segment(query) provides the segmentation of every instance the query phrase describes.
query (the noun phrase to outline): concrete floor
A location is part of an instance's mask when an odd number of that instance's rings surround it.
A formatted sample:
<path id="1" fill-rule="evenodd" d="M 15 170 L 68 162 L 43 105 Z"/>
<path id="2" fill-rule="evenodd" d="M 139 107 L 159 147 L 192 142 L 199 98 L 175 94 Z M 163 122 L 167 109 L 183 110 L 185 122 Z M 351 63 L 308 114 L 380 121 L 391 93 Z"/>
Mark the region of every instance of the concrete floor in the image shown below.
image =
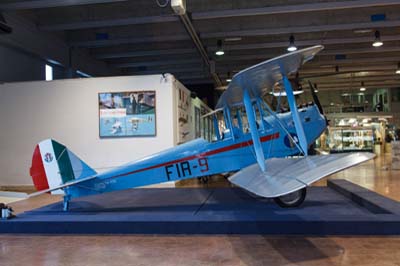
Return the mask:
<path id="1" fill-rule="evenodd" d="M 56 236 L 0 235 L 0 266 L 17 265 L 156 265 L 308 265 L 392 265 L 400 266 L 400 237 L 328 237 L 286 236 L 265 236 L 261 235 L 247 236 L 149 236 L 123 235 L 101 236 Z M 333 175 L 328 178 L 344 178 L 396 200 L 400 201 L 400 170 L 390 170 L 390 157 L 382 156 L 358 166 Z M 45 196 L 14 203 L 13 208 L 19 212 L 38 207 L 59 200 L 59 197 Z M 208 183 L 207 186 L 229 186 L 222 178 Z M 203 186 L 195 181 L 181 183 L 180 186 Z M 327 180 L 322 180 L 316 185 L 324 185 Z"/>

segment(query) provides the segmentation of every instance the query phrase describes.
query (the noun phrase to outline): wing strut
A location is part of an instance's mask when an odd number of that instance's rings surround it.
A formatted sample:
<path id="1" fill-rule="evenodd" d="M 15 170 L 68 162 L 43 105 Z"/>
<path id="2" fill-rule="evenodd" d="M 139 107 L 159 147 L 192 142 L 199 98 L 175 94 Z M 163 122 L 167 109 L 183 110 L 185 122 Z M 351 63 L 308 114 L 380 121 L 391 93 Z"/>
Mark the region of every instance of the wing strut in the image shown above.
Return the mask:
<path id="1" fill-rule="evenodd" d="M 258 133 L 256 122 L 256 119 L 254 111 L 252 104 L 251 98 L 247 89 L 243 89 L 243 99 L 250 127 L 250 130 L 256 155 L 257 162 L 261 168 L 262 172 L 265 172 L 266 168 L 265 164 L 265 160 L 261 144 L 260 137 Z"/>
<path id="2" fill-rule="evenodd" d="M 282 75 L 287 98 L 292 116 L 299 141 L 300 146 L 304 155 L 307 156 L 308 154 L 308 146 L 302 122 L 301 122 L 296 103 L 291 84 L 286 75 Z"/>

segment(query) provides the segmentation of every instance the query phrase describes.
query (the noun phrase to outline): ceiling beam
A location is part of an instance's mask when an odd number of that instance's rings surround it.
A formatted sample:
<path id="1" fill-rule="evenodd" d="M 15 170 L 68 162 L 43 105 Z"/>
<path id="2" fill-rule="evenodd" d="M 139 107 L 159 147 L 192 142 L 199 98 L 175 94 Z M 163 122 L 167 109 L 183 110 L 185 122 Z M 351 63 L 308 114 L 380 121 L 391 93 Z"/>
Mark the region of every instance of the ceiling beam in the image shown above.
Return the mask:
<path id="1" fill-rule="evenodd" d="M 367 65 L 361 62 L 361 63 L 350 65 L 345 66 L 339 65 L 339 72 L 336 72 L 335 65 L 331 64 L 333 66 L 326 67 L 322 67 L 319 65 L 313 65 L 309 63 L 300 68 L 299 72 L 301 77 L 304 75 L 313 77 L 340 74 L 356 72 L 381 71 L 388 71 L 394 73 L 397 68 L 397 63 L 392 63 L 371 65 Z M 255 64 L 254 62 L 248 62 L 244 63 L 240 61 L 236 64 L 229 63 L 227 62 L 223 64 L 218 62 L 216 69 L 220 73 L 226 70 L 232 72 L 237 72 L 251 66 Z"/>
<path id="2" fill-rule="evenodd" d="M 145 57 L 150 56 L 173 55 L 185 55 L 195 53 L 195 49 L 166 49 L 164 50 L 145 50 L 126 52 L 113 52 L 93 53 L 93 56 L 98 59 L 111 59 L 126 58 Z M 372 54 L 381 53 L 396 52 L 400 52 L 400 46 L 389 47 L 385 46 L 378 49 L 373 47 L 369 48 L 351 49 L 352 48 L 344 49 L 339 49 L 333 50 L 329 49 L 325 49 L 318 54 L 320 55 L 328 55 L 347 54 L 345 55 L 354 54 Z M 276 52 L 272 53 L 272 52 L 267 53 L 253 52 L 255 53 L 244 55 L 232 55 L 226 54 L 223 58 L 218 58 L 216 62 L 232 61 L 239 60 L 252 60 L 256 59 L 263 60 L 277 56 Z"/>
<path id="3" fill-rule="evenodd" d="M 128 68 L 141 67 L 162 66 L 174 66 L 182 64 L 197 64 L 201 65 L 202 63 L 201 59 L 193 58 L 194 59 L 180 60 L 162 60 L 158 61 L 152 60 L 154 61 L 127 63 L 111 64 L 112 67 L 119 68 Z"/>
<path id="4" fill-rule="evenodd" d="M 294 5 L 274 6 L 259 8 L 241 9 L 237 9 L 214 11 L 210 11 L 195 13 L 192 14 L 192 18 L 195 20 L 215 19 L 226 18 L 241 17 L 245 16 L 268 15 L 287 14 L 291 13 L 308 12 L 327 11 L 349 9 L 353 9 L 369 7 L 379 7 L 395 5 L 400 5 L 400 2 L 397 0 L 358 0 L 354 1 L 335 1 L 320 3 L 311 3 Z"/>
<path id="5" fill-rule="evenodd" d="M 397 66 L 393 65 L 378 65 L 374 66 L 350 66 L 340 67 L 338 74 L 342 73 L 355 72 L 379 71 L 391 71 L 394 73 L 397 68 Z M 309 68 L 302 68 L 304 69 L 300 69 L 299 73 L 302 78 L 308 78 L 317 77 L 316 75 L 332 74 L 336 73 L 334 68 L 313 68 L 315 69 Z"/>
<path id="6" fill-rule="evenodd" d="M 400 86 L 400 77 L 396 78 L 396 77 L 397 76 L 393 75 L 391 76 L 372 77 L 368 77 L 348 78 L 340 78 L 332 80 L 323 80 L 315 81 L 317 80 L 312 80 L 312 82 L 318 84 L 316 85 L 333 84 L 351 83 L 355 84 L 360 85 L 361 81 L 365 83 L 365 85 L 369 84 L 369 82 L 380 82 L 384 81 L 391 82 L 398 82 Z"/>
<path id="7" fill-rule="evenodd" d="M 106 3 L 125 2 L 129 0 L 31 0 L 29 1 L 22 1 L 12 2 L 0 4 L 0 9 L 1 11 L 24 10 L 31 9 L 48 8 L 59 7 L 72 6 L 81 5 L 102 4 Z"/>
<path id="8" fill-rule="evenodd" d="M 328 55 L 347 54 L 361 54 L 366 53 L 370 54 L 377 53 L 398 52 L 400 51 L 400 46 L 396 46 L 390 47 L 384 45 L 383 47 L 379 47 L 379 49 L 378 49 L 374 47 L 367 48 L 363 48 L 351 49 L 352 48 L 344 49 L 337 49 L 333 50 L 329 49 L 326 49 L 319 53 L 319 55 Z"/>
<path id="9" fill-rule="evenodd" d="M 324 84 L 318 85 L 318 89 L 328 89 L 332 88 L 345 89 L 358 89 L 360 88 L 360 84 L 350 83 L 343 83 L 339 85 L 335 84 Z M 379 81 L 377 82 L 371 82 L 364 84 L 366 89 L 368 90 L 369 89 L 375 88 L 380 86 L 385 87 L 392 87 L 390 88 L 396 87 L 400 87 L 400 82 L 392 82 L 394 81 L 388 82 Z"/>
<path id="10" fill-rule="evenodd" d="M 189 41 L 190 37 L 186 35 L 181 34 L 179 35 L 152 36 L 134 37 L 117 39 L 101 40 L 76 41 L 69 42 L 71 45 L 77 47 L 93 48 L 98 47 L 103 47 L 119 45 L 124 44 L 137 44 L 142 43 L 165 42 L 185 41 Z"/>
<path id="11" fill-rule="evenodd" d="M 94 57 L 98 59 L 112 59 L 123 58 L 142 57 L 151 56 L 172 55 L 194 54 L 196 50 L 192 49 L 169 49 L 167 50 L 151 50 L 141 51 L 123 52 L 117 53 L 115 52 L 94 54 Z"/>
<path id="12" fill-rule="evenodd" d="M 180 34 L 176 35 L 150 36 L 123 38 L 118 39 L 98 40 L 70 41 L 71 46 L 91 48 L 111 46 L 125 44 L 150 43 L 155 42 L 169 42 L 190 40 L 189 36 Z M 339 44 L 364 43 L 372 43 L 375 37 L 371 36 L 369 37 L 345 38 L 322 39 L 302 40 L 296 41 L 297 46 L 305 47 L 313 45 L 322 44 L 328 45 Z M 247 44 L 225 45 L 224 49 L 228 51 L 231 50 L 240 50 L 263 49 L 286 47 L 289 43 L 286 41 L 282 42 L 271 42 L 265 43 Z M 385 35 L 380 37 L 383 42 L 390 41 L 400 41 L 400 35 Z M 214 51 L 218 48 L 215 46 L 210 46 L 209 51 Z"/>
<path id="13" fill-rule="evenodd" d="M 176 76 L 178 80 L 182 79 L 182 80 L 199 79 L 208 78 L 207 74 L 203 73 L 205 74 L 200 73 L 198 74 L 189 75 L 187 74 L 177 74 L 173 75 Z"/>
<path id="14" fill-rule="evenodd" d="M 179 78 L 179 81 L 183 83 L 186 86 L 201 84 L 212 84 L 212 81 L 208 78 L 197 78 L 195 79 L 191 78 L 189 79 Z"/>
<path id="15" fill-rule="evenodd" d="M 309 79 L 326 78 L 330 77 L 334 78 L 341 75 L 368 75 L 369 73 L 373 73 L 373 75 L 380 75 L 376 73 L 391 75 L 394 74 L 398 66 L 392 65 L 386 65 L 368 66 L 363 65 L 361 66 L 354 66 L 340 67 L 340 71 L 336 72 L 334 67 L 330 68 L 322 68 L 318 67 L 314 68 L 304 68 L 304 67 L 299 70 L 300 78 L 303 79 Z M 232 65 L 217 65 L 216 71 L 222 75 L 224 75 L 230 72 L 234 74 L 241 70 L 251 66 L 251 64 L 241 65 L 236 65 L 232 66 Z"/>
<path id="16" fill-rule="evenodd" d="M 381 21 L 377 22 L 362 22 L 345 24 L 323 25 L 313 25 L 293 27 L 268 28 L 248 30 L 229 31 L 217 32 L 201 32 L 201 38 L 217 38 L 238 37 L 263 36 L 285 34 L 291 34 L 311 32 L 319 32 L 361 29 L 396 27 L 400 26 L 400 21 Z M 52 31 L 75 30 L 83 29 L 122 26 L 159 23 L 178 22 L 179 20 L 178 16 L 168 15 L 163 16 L 153 16 L 116 19 L 85 21 L 47 25 L 40 25 L 39 30 Z"/>
<path id="17" fill-rule="evenodd" d="M 201 34 L 201 38 L 217 38 L 240 37 L 246 37 L 265 36 L 286 34 L 309 33 L 318 32 L 339 31 L 344 30 L 367 29 L 371 29 L 394 27 L 400 27 L 400 20 L 396 20 L 394 21 L 366 22 L 344 24 L 322 25 L 312 25 L 291 27 L 269 28 L 246 30 L 229 31 L 217 32 L 206 32 Z M 370 34 L 373 35 L 373 32 Z"/>
<path id="18" fill-rule="evenodd" d="M 395 78 L 395 73 L 391 71 L 387 72 L 383 72 L 368 72 L 362 73 L 364 72 L 354 73 L 342 74 L 329 76 L 321 77 L 309 78 L 315 83 L 323 82 L 328 81 L 343 80 L 347 79 L 356 80 L 360 80 L 365 78 L 369 79 L 374 78 L 381 79 L 381 78 L 385 79 L 396 78 L 400 78 L 400 76 L 396 77 Z M 306 80 L 306 78 L 305 78 L 300 77 L 304 80 Z"/>
<path id="19" fill-rule="evenodd" d="M 400 56 L 383 57 L 375 55 L 374 57 L 362 58 L 355 58 L 335 60 L 319 60 L 317 58 L 307 64 L 307 66 L 316 65 L 322 66 L 325 65 L 332 65 L 333 68 L 336 65 L 348 64 L 363 63 L 367 63 L 392 62 L 396 62 L 396 65 L 400 60 Z M 231 56 L 227 55 L 226 57 L 222 58 L 218 58 L 217 63 L 222 63 L 230 61 L 234 61 L 255 60 L 266 60 L 270 58 L 263 54 L 254 54 L 252 55 L 245 55 Z"/>
<path id="20" fill-rule="evenodd" d="M 202 73 L 206 71 L 205 69 L 195 68 L 175 68 L 167 67 L 169 68 L 154 69 L 139 71 L 141 70 L 133 71 L 129 71 L 130 74 L 136 75 L 160 74 L 161 73 L 172 73 L 170 74 L 179 73 Z"/>
<path id="21" fill-rule="evenodd" d="M 324 39 L 322 40 L 317 39 L 309 40 L 300 40 L 295 42 L 298 47 L 306 47 L 319 44 L 326 45 L 342 44 L 363 43 L 373 43 L 374 37 L 372 36 L 370 37 L 343 38 Z M 223 50 L 245 50 L 260 49 L 264 49 L 284 47 L 288 47 L 288 41 L 282 42 L 271 42 L 265 43 L 247 44 L 225 45 Z M 381 36 L 382 42 L 390 41 L 400 41 L 400 35 L 393 35 L 387 36 Z M 213 51 L 218 48 L 215 46 L 210 46 L 208 50 Z"/>
<path id="22" fill-rule="evenodd" d="M 332 65 L 332 67 L 337 64 L 340 68 L 342 65 L 346 65 L 351 64 L 351 65 L 363 63 L 364 64 L 373 64 L 380 63 L 393 62 L 395 66 L 400 60 L 400 56 L 393 56 L 391 57 L 379 57 L 359 58 L 346 59 L 338 60 L 315 60 L 310 62 L 307 66 L 311 67 L 313 66 L 317 66 Z"/>
<path id="23" fill-rule="evenodd" d="M 314 79 L 312 82 L 317 84 L 318 89 L 322 91 L 326 91 L 334 89 L 335 90 L 346 90 L 350 89 L 359 90 L 360 84 L 361 81 L 343 82 L 336 82 L 326 83 L 314 82 Z M 377 79 L 379 80 L 367 80 L 364 85 L 367 89 L 371 89 L 379 87 L 389 87 L 391 88 L 400 87 L 400 80 L 392 79 L 388 79 L 387 81 Z M 185 83 L 202 83 L 209 82 L 205 78 L 201 79 L 199 75 L 188 76 L 176 74 L 179 80 Z M 302 88 L 308 87 L 308 83 L 304 83 Z M 226 76 L 221 75 L 221 77 L 226 78 Z M 199 78 L 202 81 L 198 81 Z"/>
<path id="24" fill-rule="evenodd" d="M 308 79 L 302 78 L 302 82 L 305 83 L 309 80 L 318 85 L 323 84 L 342 83 L 355 82 L 359 85 L 361 81 L 365 82 L 374 81 L 389 81 L 389 80 L 393 81 L 400 82 L 400 75 L 396 75 L 393 71 L 392 73 L 384 73 L 381 75 L 373 75 L 357 76 L 339 77 L 331 76 L 333 77 L 317 78 L 312 78 Z M 228 75 L 226 73 L 225 75 L 221 74 L 222 77 L 227 78 Z"/>
<path id="25" fill-rule="evenodd" d="M 194 53 L 194 49 L 173 49 L 171 50 L 140 51 L 133 52 L 119 53 L 106 53 L 102 54 L 94 55 L 97 59 L 108 59 L 129 58 L 133 58 L 151 56 L 171 55 L 178 54 L 190 54 Z M 265 60 L 273 57 L 277 54 L 253 54 L 251 55 L 232 56 L 226 55 L 223 60 L 216 61 L 217 66 L 231 61 L 258 60 Z M 327 53 L 321 52 L 321 55 L 326 54 L 326 55 L 345 54 L 353 52 L 357 54 L 362 52 L 369 53 L 378 51 L 385 52 L 389 52 L 400 51 L 400 47 L 392 47 L 394 48 L 387 47 L 387 49 L 382 47 L 378 49 L 374 48 L 370 49 L 340 50 L 336 50 L 328 51 Z M 335 67 L 333 66 L 350 63 L 355 64 L 354 59 L 352 62 L 344 60 L 327 61 L 323 61 L 319 62 L 319 65 L 326 65 L 331 64 L 332 66 L 330 69 L 331 73 Z M 389 61 L 395 62 L 396 60 L 400 60 L 400 58 L 396 57 L 379 57 L 376 62 L 374 56 L 374 59 L 360 59 L 362 63 L 377 62 L 381 61 L 384 62 Z M 177 71 L 181 70 L 187 72 L 185 65 L 180 68 L 173 68 Z M 310 61 L 310 63 L 306 65 L 307 67 L 313 65 Z M 168 71 L 168 69 L 165 69 L 161 71 Z M 239 65 L 235 66 L 239 68 Z M 339 75 L 343 73 L 338 73 Z"/>
<path id="26" fill-rule="evenodd" d="M 380 83 L 384 84 L 382 83 L 398 84 L 400 87 L 400 78 L 390 77 L 385 79 L 383 78 L 379 78 L 373 77 L 369 79 L 368 78 L 353 80 L 351 79 L 341 80 L 322 82 L 312 82 L 317 84 L 318 88 L 322 86 L 330 86 L 334 85 L 337 86 L 345 84 L 348 85 L 346 86 L 351 85 L 359 88 L 361 86 L 361 82 L 365 82 L 364 83 L 365 86 L 369 86 L 373 84 Z"/>
<path id="27" fill-rule="evenodd" d="M 175 16 L 168 15 L 164 16 L 155 16 L 139 17 L 116 19 L 100 20 L 88 21 L 84 21 L 68 23 L 57 24 L 47 25 L 40 25 L 39 28 L 40 30 L 49 31 L 78 30 L 82 29 L 97 28 L 111 27 L 120 26 L 134 25 L 147 24 L 162 23 L 173 22 L 178 22 L 179 18 Z"/>

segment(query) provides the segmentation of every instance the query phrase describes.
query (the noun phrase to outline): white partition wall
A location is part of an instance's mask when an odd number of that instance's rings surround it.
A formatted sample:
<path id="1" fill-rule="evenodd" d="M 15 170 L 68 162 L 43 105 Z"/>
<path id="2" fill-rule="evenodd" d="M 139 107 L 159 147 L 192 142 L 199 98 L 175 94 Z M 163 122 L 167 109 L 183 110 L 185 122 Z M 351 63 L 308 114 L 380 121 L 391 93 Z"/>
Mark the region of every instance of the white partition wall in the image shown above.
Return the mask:
<path id="1" fill-rule="evenodd" d="M 91 166 L 100 172 L 173 146 L 176 142 L 176 112 L 174 95 L 175 87 L 175 78 L 170 75 L 151 75 L 147 76 L 137 76 L 60 80 L 48 82 L 43 81 L 0 84 L 0 119 L 1 123 L 0 138 L 0 186 L 15 185 L 32 185 L 29 170 L 33 151 L 37 143 L 46 138 L 52 138 L 67 146 Z M 155 90 L 156 94 L 156 137 L 99 138 L 98 92 L 141 91 Z"/>

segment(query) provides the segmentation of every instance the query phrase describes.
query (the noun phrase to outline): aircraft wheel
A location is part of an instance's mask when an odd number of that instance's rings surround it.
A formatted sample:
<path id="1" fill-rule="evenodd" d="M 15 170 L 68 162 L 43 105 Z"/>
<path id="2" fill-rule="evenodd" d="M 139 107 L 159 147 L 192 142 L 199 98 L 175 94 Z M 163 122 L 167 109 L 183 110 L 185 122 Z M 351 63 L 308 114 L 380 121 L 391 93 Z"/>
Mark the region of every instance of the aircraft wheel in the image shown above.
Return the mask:
<path id="1" fill-rule="evenodd" d="M 275 203 L 277 203 L 280 207 L 285 208 L 297 207 L 301 205 L 304 201 L 307 193 L 307 190 L 305 186 L 304 188 L 303 188 L 299 190 L 282 196 L 274 198 Z"/>
<path id="2" fill-rule="evenodd" d="M 209 177 L 207 176 L 202 176 L 201 179 L 202 183 L 207 184 L 209 180 Z"/>
<path id="3" fill-rule="evenodd" d="M 196 178 L 198 179 L 198 182 L 205 184 L 207 184 L 209 180 L 209 177 L 207 176 L 204 176 Z"/>

